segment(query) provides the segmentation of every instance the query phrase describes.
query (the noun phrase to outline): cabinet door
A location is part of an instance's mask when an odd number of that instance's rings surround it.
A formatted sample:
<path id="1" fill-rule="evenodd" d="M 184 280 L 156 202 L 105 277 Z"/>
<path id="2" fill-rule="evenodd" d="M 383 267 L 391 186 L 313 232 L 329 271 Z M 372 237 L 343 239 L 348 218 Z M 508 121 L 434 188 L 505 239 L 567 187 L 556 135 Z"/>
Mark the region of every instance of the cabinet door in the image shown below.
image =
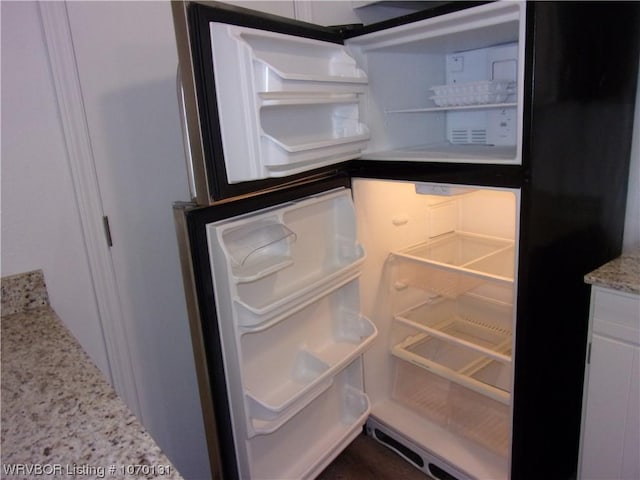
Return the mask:
<path id="1" fill-rule="evenodd" d="M 293 0 L 224 0 L 224 3 L 226 3 L 258 11 L 264 12 L 289 18 L 296 18 L 296 10 Z"/>
<path id="2" fill-rule="evenodd" d="M 634 412 L 637 420 L 638 396 L 634 390 L 638 389 L 638 370 L 639 348 L 619 341 L 595 334 L 592 339 L 590 368 L 587 392 L 587 400 L 582 458 L 582 480 L 625 478 L 638 478 L 637 453 L 637 442 L 635 446 L 635 474 L 633 474 L 634 453 L 630 458 L 631 446 L 625 440 L 631 441 L 638 424 L 632 422 L 633 418 L 628 415 Z M 636 431 L 635 438 L 639 438 Z"/>
<path id="3" fill-rule="evenodd" d="M 640 478 L 640 456 L 637 454 L 640 450 L 640 348 L 635 347 L 630 376 L 630 384 L 627 411 L 626 427 L 624 441 L 624 448 L 621 471 L 621 478 L 627 479 L 636 479 Z"/>

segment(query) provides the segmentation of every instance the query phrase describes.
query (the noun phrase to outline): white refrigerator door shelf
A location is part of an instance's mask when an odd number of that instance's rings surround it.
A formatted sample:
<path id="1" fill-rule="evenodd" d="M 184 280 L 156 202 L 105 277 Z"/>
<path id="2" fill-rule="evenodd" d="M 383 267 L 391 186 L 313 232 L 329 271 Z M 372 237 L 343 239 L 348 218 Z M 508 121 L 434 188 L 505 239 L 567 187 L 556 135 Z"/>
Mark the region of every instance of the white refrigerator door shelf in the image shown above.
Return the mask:
<path id="1" fill-rule="evenodd" d="M 209 224 L 207 230 L 219 328 L 224 358 L 228 391 L 240 476 L 244 478 L 303 478 L 316 473 L 353 439 L 366 420 L 370 408 L 362 377 L 362 356 L 377 336 L 377 327 L 360 313 L 359 277 L 365 254 L 358 242 L 354 207 L 350 190 L 338 189 L 256 212 Z"/>

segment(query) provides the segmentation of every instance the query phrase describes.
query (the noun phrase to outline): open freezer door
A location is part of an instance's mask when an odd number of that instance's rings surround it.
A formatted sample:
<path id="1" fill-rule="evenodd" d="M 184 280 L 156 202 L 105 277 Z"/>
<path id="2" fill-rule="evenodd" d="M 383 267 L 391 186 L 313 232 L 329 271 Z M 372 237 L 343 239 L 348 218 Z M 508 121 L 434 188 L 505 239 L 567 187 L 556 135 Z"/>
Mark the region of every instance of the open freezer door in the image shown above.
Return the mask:
<path id="1" fill-rule="evenodd" d="M 210 27 L 216 94 L 227 179 L 231 183 L 286 176 L 357 157 L 366 146 L 369 135 L 367 127 L 362 123 L 360 105 L 367 83 L 366 75 L 345 51 L 342 45 L 267 31 L 212 22 Z"/>
<path id="2" fill-rule="evenodd" d="M 364 391 L 362 356 L 377 337 L 377 327 L 360 313 L 360 273 L 366 256 L 357 236 L 355 207 L 349 188 L 337 189 L 286 201 L 260 210 L 237 213 L 253 203 L 250 197 L 232 208 L 232 201 L 203 209 L 199 232 L 207 247 L 197 253 L 207 256 L 208 279 L 211 287 L 203 329 L 217 330 L 204 347 L 221 358 L 215 363 L 224 366 L 224 371 L 214 371 L 212 393 L 224 422 L 230 422 L 230 431 L 217 430 L 227 458 L 235 451 L 234 465 L 224 465 L 231 474 L 224 478 L 263 479 L 314 479 L 361 431 L 370 411 L 370 403 Z M 262 201 L 272 202 L 282 191 L 268 193 Z M 207 221 L 215 216 L 224 217 L 216 221 Z"/>
<path id="3" fill-rule="evenodd" d="M 173 9 L 178 48 L 189 152 L 191 156 L 193 196 L 198 204 L 209 204 L 222 199 L 263 190 L 335 170 L 333 165 L 358 157 L 367 146 L 369 131 L 363 120 L 363 108 L 368 87 L 368 78 L 343 46 L 341 34 L 329 28 L 300 22 L 223 4 L 205 5 L 193 2 L 174 2 Z"/>

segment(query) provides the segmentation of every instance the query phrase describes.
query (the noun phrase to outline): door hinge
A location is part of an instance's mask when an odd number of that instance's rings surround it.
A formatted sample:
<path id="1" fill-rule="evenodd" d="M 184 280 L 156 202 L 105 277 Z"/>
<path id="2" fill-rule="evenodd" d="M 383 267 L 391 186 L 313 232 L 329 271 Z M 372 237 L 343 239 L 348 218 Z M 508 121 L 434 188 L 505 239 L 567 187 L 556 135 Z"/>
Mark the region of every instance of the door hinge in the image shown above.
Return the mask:
<path id="1" fill-rule="evenodd" d="M 111 232 L 109 222 L 108 216 L 103 216 L 103 224 L 107 243 L 108 247 L 112 247 L 113 245 Z"/>
<path id="2" fill-rule="evenodd" d="M 590 342 L 588 343 L 587 354 L 587 358 L 586 363 L 589 364 L 590 364 L 591 354 L 592 343 Z"/>

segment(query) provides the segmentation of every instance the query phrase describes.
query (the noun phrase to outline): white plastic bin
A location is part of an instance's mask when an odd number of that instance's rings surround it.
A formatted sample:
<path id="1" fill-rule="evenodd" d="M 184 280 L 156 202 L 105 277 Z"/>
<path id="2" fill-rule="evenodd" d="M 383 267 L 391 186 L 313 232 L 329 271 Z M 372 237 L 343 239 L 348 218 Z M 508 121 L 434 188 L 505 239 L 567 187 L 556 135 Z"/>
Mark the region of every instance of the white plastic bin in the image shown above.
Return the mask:
<path id="1" fill-rule="evenodd" d="M 259 435 L 247 440 L 250 454 L 251 479 L 272 479 L 311 478 L 346 446 L 360 433 L 370 410 L 368 396 L 352 386 L 361 383 L 360 371 L 363 366 L 357 361 L 344 370 L 337 376 L 333 385 L 314 400 L 301 412 L 293 417 L 279 429 L 268 435 Z"/>
<path id="2" fill-rule="evenodd" d="M 241 337 L 242 372 L 248 411 L 249 435 L 269 433 L 283 425 L 290 417 L 331 386 L 337 373 L 365 351 L 377 334 L 377 330 L 371 321 L 359 314 L 358 290 L 357 279 L 294 312 L 273 323 L 258 328 L 245 330 Z"/>

